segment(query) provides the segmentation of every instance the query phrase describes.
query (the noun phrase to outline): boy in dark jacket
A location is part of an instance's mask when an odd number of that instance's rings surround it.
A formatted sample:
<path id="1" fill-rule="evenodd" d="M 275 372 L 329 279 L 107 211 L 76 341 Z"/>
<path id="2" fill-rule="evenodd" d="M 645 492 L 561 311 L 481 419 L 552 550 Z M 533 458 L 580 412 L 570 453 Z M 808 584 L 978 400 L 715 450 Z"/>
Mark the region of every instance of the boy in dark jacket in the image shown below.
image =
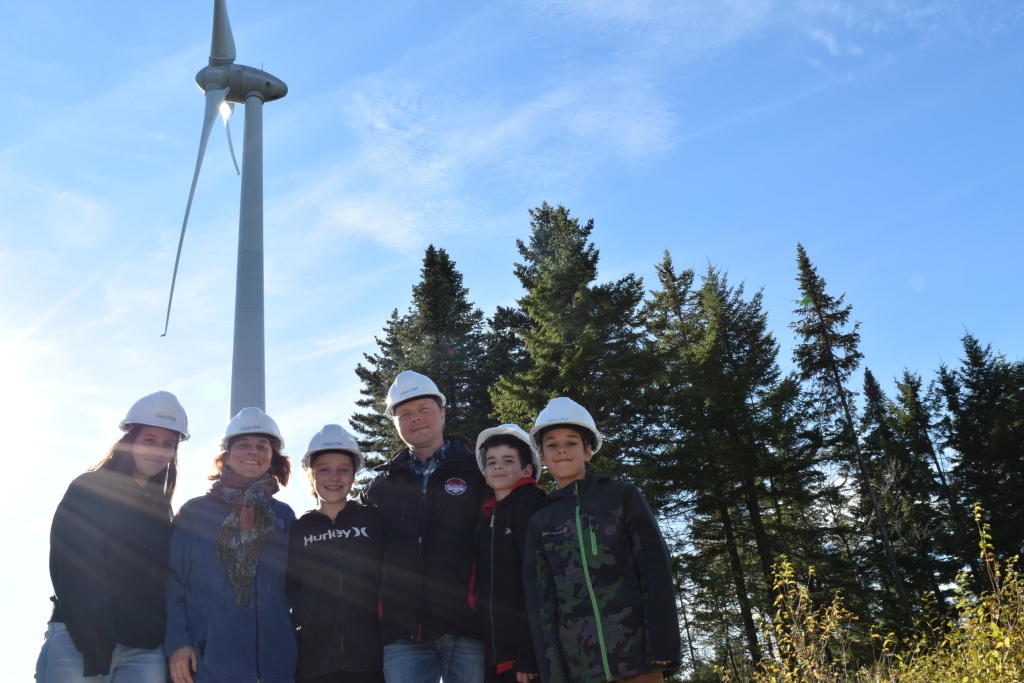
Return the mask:
<path id="1" fill-rule="evenodd" d="M 298 636 L 298 663 L 295 676 L 297 683 L 384 683 L 382 646 L 378 626 L 377 609 L 384 541 L 382 525 L 375 511 L 347 498 L 356 474 L 364 463 L 357 441 L 339 425 L 326 425 L 313 438 L 301 462 L 309 475 L 311 487 L 318 500 L 318 509 L 307 513 L 291 525 L 286 590 Z"/>
<path id="2" fill-rule="evenodd" d="M 507 424 L 482 431 L 477 440 L 477 458 L 480 469 L 494 494 L 484 503 L 481 520 L 477 530 L 476 563 L 477 606 L 483 618 L 486 672 L 485 680 L 494 683 L 525 683 L 537 677 L 538 671 L 523 592 L 523 562 L 528 523 L 533 514 L 545 504 L 545 495 L 536 482 L 540 466 L 538 456 L 525 432 L 516 425 Z"/>
<path id="3" fill-rule="evenodd" d="M 531 436 L 559 489 L 549 495 L 549 504 L 534 515 L 529 524 L 524 571 L 527 604 L 536 651 L 543 654 L 539 665 L 543 683 L 601 683 L 626 679 L 633 683 L 656 683 L 663 680 L 663 671 L 679 667 L 681 645 L 669 554 L 653 514 L 636 486 L 585 472 L 585 465 L 600 448 L 602 439 L 588 411 L 570 399 L 561 397 L 553 399 L 538 417 Z"/>

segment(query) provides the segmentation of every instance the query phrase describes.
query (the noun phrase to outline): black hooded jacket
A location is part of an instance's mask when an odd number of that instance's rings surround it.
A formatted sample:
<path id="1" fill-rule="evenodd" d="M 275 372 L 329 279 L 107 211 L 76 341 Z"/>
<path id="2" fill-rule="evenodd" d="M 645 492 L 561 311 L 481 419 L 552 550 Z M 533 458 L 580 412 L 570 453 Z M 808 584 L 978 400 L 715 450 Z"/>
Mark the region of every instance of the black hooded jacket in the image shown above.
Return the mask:
<path id="1" fill-rule="evenodd" d="M 531 477 L 523 477 L 502 501 L 492 497 L 484 505 L 477 533 L 477 602 L 484 621 L 486 662 L 489 667 L 514 665 L 513 672 L 539 673 L 535 656 L 524 594 L 523 577 L 524 555 L 529 519 L 545 505 L 546 495 Z"/>
<path id="2" fill-rule="evenodd" d="M 375 469 L 379 473 L 364 494 L 366 502 L 377 510 L 385 523 L 385 551 L 381 580 L 381 635 L 384 644 L 432 640 L 444 635 L 482 639 L 482 627 L 472 591 L 476 523 L 483 500 L 489 490 L 477 465 L 472 446 L 460 438 L 450 436 L 438 455 L 439 461 L 424 488 L 421 477 L 410 466 L 411 452 L 406 447 L 387 463 Z"/>
<path id="3" fill-rule="evenodd" d="M 381 521 L 374 510 L 350 500 L 333 521 L 319 511 L 309 511 L 290 526 L 286 591 L 297 633 L 299 655 L 295 678 L 304 679 L 339 672 L 382 671 L 382 647 L 378 626 L 378 603 L 380 568 L 384 547 L 384 535 Z"/>

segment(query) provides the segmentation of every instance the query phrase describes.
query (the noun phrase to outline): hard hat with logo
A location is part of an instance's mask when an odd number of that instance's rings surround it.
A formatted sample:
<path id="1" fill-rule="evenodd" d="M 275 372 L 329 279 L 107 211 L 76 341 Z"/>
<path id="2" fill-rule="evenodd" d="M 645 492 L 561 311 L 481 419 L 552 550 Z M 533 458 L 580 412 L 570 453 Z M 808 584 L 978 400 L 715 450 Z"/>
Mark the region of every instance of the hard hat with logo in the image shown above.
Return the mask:
<path id="1" fill-rule="evenodd" d="M 438 389 L 436 385 L 430 378 L 411 370 L 407 370 L 402 372 L 396 377 L 387 394 L 385 414 L 389 417 L 394 417 L 394 410 L 400 404 L 416 398 L 433 397 L 438 399 L 442 408 L 446 405 L 446 398 Z"/>
<path id="2" fill-rule="evenodd" d="M 362 469 L 364 462 L 357 440 L 349 432 L 339 425 L 335 424 L 327 424 L 311 438 L 307 451 L 303 456 L 301 462 L 303 468 L 308 469 L 314 457 L 319 454 L 326 452 L 342 452 L 348 454 L 352 457 L 355 471 L 357 472 Z"/>
<path id="3" fill-rule="evenodd" d="M 275 421 L 260 409 L 256 407 L 246 407 L 230 420 L 220 445 L 222 450 L 227 450 L 229 442 L 232 437 L 243 435 L 264 435 L 277 440 L 278 450 L 284 450 L 284 440 Z"/>
<path id="4" fill-rule="evenodd" d="M 579 426 L 593 435 L 593 447 L 592 452 L 596 455 L 602 444 L 602 438 L 591 415 L 584 407 L 567 397 L 558 397 L 551 400 L 538 416 L 534 426 L 529 434 L 539 450 L 539 433 L 547 428 L 562 425 Z"/>
<path id="5" fill-rule="evenodd" d="M 540 462 L 538 453 L 526 432 L 516 424 L 504 424 L 497 427 L 486 429 L 479 434 L 476 443 L 477 460 L 480 470 L 484 471 L 484 462 L 485 454 L 482 447 L 487 440 L 494 436 L 507 435 L 519 440 L 528 448 L 533 466 L 532 477 L 537 480 L 540 472 Z"/>
<path id="6" fill-rule="evenodd" d="M 121 430 L 127 432 L 133 424 L 144 425 L 164 428 L 178 433 L 180 442 L 189 439 L 187 416 L 183 407 L 172 393 L 165 391 L 157 391 L 141 398 L 133 404 L 119 426 Z"/>

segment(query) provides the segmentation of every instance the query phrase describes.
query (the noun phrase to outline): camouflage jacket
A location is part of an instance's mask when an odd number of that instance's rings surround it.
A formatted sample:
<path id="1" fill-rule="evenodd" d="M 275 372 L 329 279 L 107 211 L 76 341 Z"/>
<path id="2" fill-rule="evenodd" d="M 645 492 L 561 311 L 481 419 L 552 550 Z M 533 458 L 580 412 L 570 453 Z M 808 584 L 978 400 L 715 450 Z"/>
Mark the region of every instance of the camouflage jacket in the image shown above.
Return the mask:
<path id="1" fill-rule="evenodd" d="M 544 683 L 600 683 L 656 670 L 676 668 L 680 660 L 680 638 L 669 554 L 653 514 L 639 490 L 632 484 L 614 481 L 603 475 L 587 474 L 585 478 L 550 494 L 549 505 L 536 513 L 530 521 L 524 561 L 524 581 L 532 634 Z M 670 662 L 669 666 L 651 666 L 655 662 Z"/>

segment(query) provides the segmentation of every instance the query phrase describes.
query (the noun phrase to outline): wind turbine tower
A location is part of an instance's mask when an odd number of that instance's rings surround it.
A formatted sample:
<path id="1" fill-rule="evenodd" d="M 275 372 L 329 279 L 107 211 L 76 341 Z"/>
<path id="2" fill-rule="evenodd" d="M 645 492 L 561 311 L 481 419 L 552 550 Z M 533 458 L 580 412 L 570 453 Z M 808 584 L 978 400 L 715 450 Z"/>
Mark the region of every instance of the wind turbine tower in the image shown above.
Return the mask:
<path id="1" fill-rule="evenodd" d="M 196 83 L 205 94 L 206 104 L 198 155 L 177 251 L 164 331 L 166 335 L 178 266 L 187 223 L 206 147 L 215 118 L 219 112 L 223 118 L 230 149 L 231 141 L 228 122 L 235 104 L 244 104 L 245 109 L 241 177 L 241 188 L 230 406 L 230 415 L 234 417 L 242 408 L 252 406 L 266 410 L 265 380 L 263 245 L 263 126 L 262 111 L 264 103 L 283 98 L 287 93 L 287 84 L 265 71 L 235 63 L 236 52 L 225 0 L 215 0 L 211 49 L 208 65 L 196 74 Z"/>

